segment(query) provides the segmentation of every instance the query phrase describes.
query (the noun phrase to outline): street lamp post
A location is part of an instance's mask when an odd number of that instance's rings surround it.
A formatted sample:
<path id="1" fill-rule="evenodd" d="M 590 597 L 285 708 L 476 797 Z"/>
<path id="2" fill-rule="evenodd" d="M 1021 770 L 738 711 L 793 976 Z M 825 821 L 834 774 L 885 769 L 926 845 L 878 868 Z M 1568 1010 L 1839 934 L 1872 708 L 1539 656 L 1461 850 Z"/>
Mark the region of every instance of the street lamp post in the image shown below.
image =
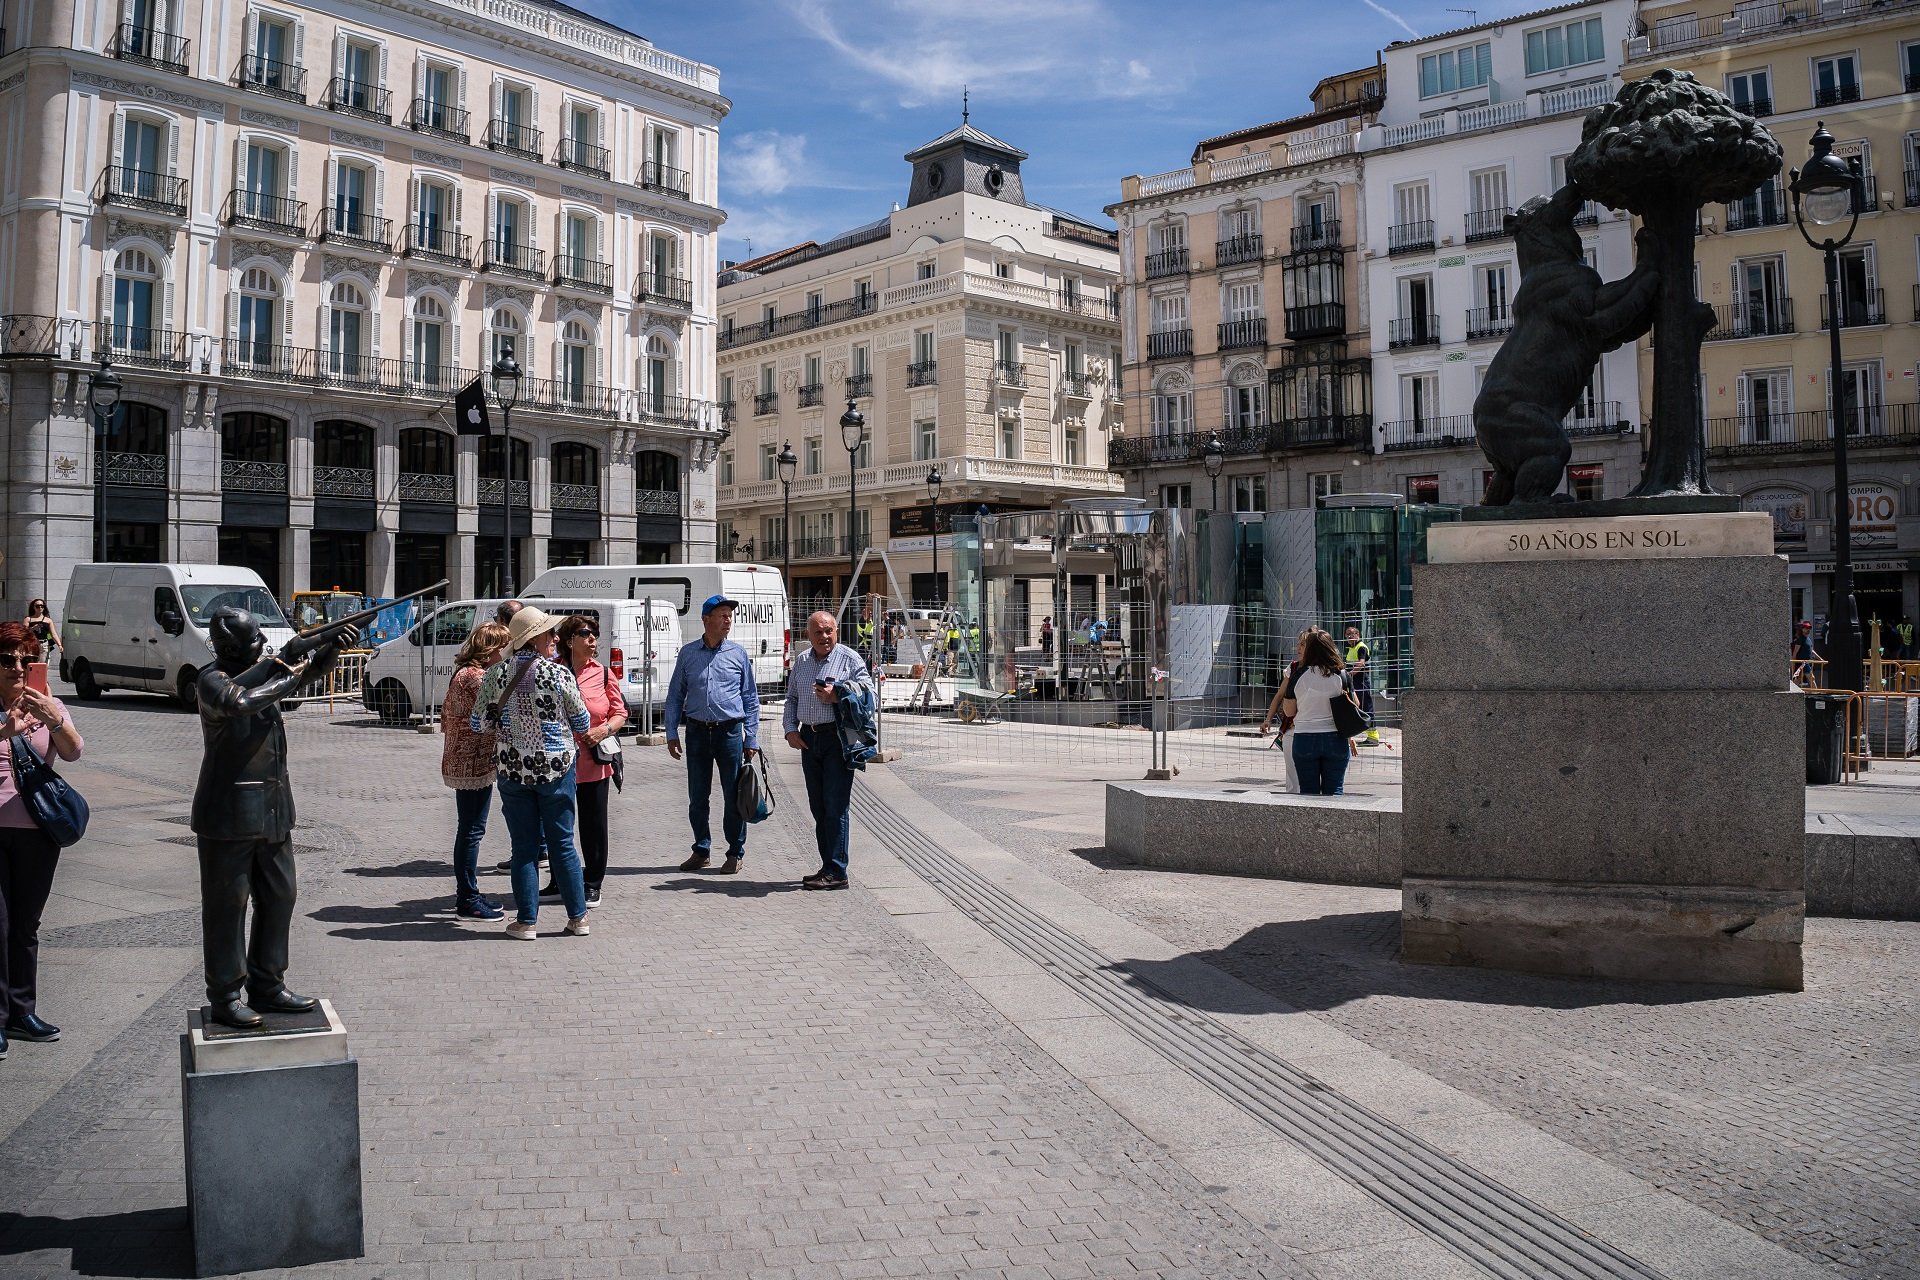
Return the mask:
<path id="1" fill-rule="evenodd" d="M 121 396 L 122 385 L 118 376 L 112 372 L 110 360 L 104 352 L 100 355 L 98 369 L 92 376 L 89 388 L 89 401 L 93 411 L 96 439 L 96 561 L 106 562 L 106 504 L 104 490 L 107 474 L 106 446 L 113 415 Z"/>
<path id="2" fill-rule="evenodd" d="M 1224 468 L 1225 452 L 1217 431 L 1213 431 L 1210 435 L 1203 453 L 1203 463 L 1205 471 L 1210 480 L 1212 489 L 1210 511 L 1215 512 L 1219 511 L 1218 480 Z"/>
<path id="3" fill-rule="evenodd" d="M 776 460 L 778 476 L 783 492 L 783 541 L 783 582 L 788 592 L 792 592 L 791 573 L 791 542 L 792 538 L 790 489 L 797 472 L 798 460 L 791 448 L 790 441 L 785 441 Z"/>
<path id="4" fill-rule="evenodd" d="M 844 446 L 849 453 L 850 483 L 850 496 L 848 530 L 850 562 L 850 586 L 858 571 L 860 548 L 857 539 L 857 487 L 858 453 L 865 441 L 865 419 L 857 409 L 855 400 L 849 397 L 846 410 L 839 420 Z"/>
<path id="5" fill-rule="evenodd" d="M 1841 305 L 1838 266 L 1838 251 L 1850 241 L 1858 222 L 1861 177 L 1856 164 L 1833 154 L 1834 139 L 1821 122 L 1811 140 L 1813 154 L 1804 168 L 1790 171 L 1796 224 L 1807 243 L 1824 254 L 1830 348 L 1829 391 L 1835 474 L 1835 564 L 1828 623 L 1829 686 L 1858 692 L 1864 686 L 1851 560 L 1851 499 L 1848 466 L 1847 433 L 1842 394 Z M 1808 231 L 1809 222 L 1823 231 L 1820 240 Z M 1838 228 L 1844 222 L 1846 231 L 1836 237 L 1828 228 Z"/>
<path id="6" fill-rule="evenodd" d="M 513 549 L 511 487 L 511 411 L 518 401 L 522 374 L 509 346 L 505 346 L 492 367 L 496 393 L 502 411 L 503 429 L 502 452 L 503 456 L 502 505 L 503 518 L 502 557 L 500 573 L 501 595 L 505 599 L 514 595 Z"/>
<path id="7" fill-rule="evenodd" d="M 936 610 L 943 604 L 943 593 L 940 588 L 938 569 L 938 496 L 944 480 L 937 464 L 930 467 L 926 480 L 931 505 L 930 525 L 932 552 L 932 582 Z"/>

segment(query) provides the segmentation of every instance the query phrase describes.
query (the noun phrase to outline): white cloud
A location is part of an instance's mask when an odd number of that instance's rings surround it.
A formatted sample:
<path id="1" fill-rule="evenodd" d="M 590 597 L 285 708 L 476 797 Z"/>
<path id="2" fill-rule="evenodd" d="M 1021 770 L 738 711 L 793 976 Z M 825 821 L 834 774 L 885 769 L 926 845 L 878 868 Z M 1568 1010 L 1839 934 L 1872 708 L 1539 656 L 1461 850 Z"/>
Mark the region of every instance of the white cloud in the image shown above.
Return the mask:
<path id="1" fill-rule="evenodd" d="M 807 136 L 803 134 L 785 134 L 775 131 L 755 131 L 724 138 L 723 172 L 728 187 L 748 195 L 774 195 L 783 192 L 794 183 L 806 165 Z"/>
<path id="2" fill-rule="evenodd" d="M 728 219 L 720 230 L 722 259 L 743 260 L 817 237 L 817 219 L 798 215 L 782 205 L 764 206 L 729 204 Z"/>

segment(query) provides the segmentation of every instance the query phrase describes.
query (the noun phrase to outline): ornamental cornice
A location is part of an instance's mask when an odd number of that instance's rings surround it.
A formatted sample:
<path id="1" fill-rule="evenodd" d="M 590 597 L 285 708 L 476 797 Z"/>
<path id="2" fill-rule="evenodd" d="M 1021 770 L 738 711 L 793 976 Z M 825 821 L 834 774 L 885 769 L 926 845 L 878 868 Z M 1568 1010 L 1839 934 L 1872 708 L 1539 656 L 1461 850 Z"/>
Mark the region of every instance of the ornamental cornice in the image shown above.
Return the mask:
<path id="1" fill-rule="evenodd" d="M 538 184 L 537 177 L 496 166 L 489 166 L 488 176 L 491 180 L 513 184 L 530 189 L 536 188 Z"/>
<path id="2" fill-rule="evenodd" d="M 605 206 L 605 195 L 570 184 L 562 184 L 561 191 L 563 197 L 586 201 L 596 205 Z"/>
<path id="3" fill-rule="evenodd" d="M 289 132 L 297 132 L 299 128 L 299 121 L 293 118 L 255 109 L 242 108 L 238 114 L 242 123 L 263 125 Z"/>
<path id="4" fill-rule="evenodd" d="M 439 289 L 458 297 L 462 281 L 456 277 L 436 272 L 419 270 L 409 270 L 407 280 L 407 292 L 410 297 L 426 289 Z"/>
<path id="5" fill-rule="evenodd" d="M 291 272 L 294 262 L 294 251 L 291 247 L 266 241 L 254 240 L 233 240 L 231 244 L 231 261 L 237 263 L 253 257 L 265 257 Z"/>
<path id="6" fill-rule="evenodd" d="M 491 307 L 502 302 L 512 302 L 530 313 L 534 308 L 534 295 L 532 290 L 501 284 L 487 283 L 484 293 L 484 306 Z"/>
<path id="7" fill-rule="evenodd" d="M 18 87 L 25 81 L 26 73 L 22 71 L 0 81 L 0 92 L 5 92 Z"/>
<path id="8" fill-rule="evenodd" d="M 377 283 L 381 268 L 364 260 L 332 254 L 322 254 L 322 272 L 324 280 L 331 280 L 341 275 L 348 274 L 357 275 Z"/>
<path id="9" fill-rule="evenodd" d="M 171 244 L 175 233 L 174 228 L 130 219 L 115 215 L 108 219 L 108 238 L 111 243 L 130 238 L 145 238 L 164 244 Z"/>
<path id="10" fill-rule="evenodd" d="M 93 72 L 74 70 L 70 72 L 72 84 L 111 91 L 125 97 L 138 98 L 188 109 L 204 115 L 224 116 L 227 105 L 220 101 L 177 91 L 158 84 L 151 84 Z"/>
<path id="11" fill-rule="evenodd" d="M 364 134 L 332 127 L 329 131 L 329 138 L 332 143 L 350 146 L 383 154 L 386 150 L 386 145 L 384 140 Z"/>
<path id="12" fill-rule="evenodd" d="M 460 158 L 440 152 L 415 147 L 410 149 L 413 162 L 428 164 L 457 171 L 463 171 L 463 162 Z"/>

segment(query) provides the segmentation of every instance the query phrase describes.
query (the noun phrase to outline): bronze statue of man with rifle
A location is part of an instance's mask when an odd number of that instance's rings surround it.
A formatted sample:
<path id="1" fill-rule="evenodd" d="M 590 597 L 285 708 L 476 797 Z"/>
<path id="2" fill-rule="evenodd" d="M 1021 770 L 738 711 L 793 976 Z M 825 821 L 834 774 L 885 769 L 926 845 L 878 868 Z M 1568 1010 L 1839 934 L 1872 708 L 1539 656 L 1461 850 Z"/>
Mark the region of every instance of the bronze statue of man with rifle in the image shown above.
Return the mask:
<path id="1" fill-rule="evenodd" d="M 287 741 L 279 702 L 329 673 L 341 652 L 359 641 L 361 624 L 371 621 L 381 609 L 367 610 L 296 635 L 276 656 L 264 659 L 265 641 L 256 618 L 242 608 L 215 609 L 208 624 L 217 662 L 199 675 L 198 700 L 205 750 L 191 810 L 191 829 L 198 838 L 206 986 L 212 1020 L 241 1029 L 260 1027 L 263 1013 L 300 1013 L 312 1009 L 318 1001 L 289 991 L 283 981 L 289 958 L 289 933 L 296 892 L 291 837 L 295 813 L 287 766 Z M 253 937 L 248 942 L 245 926 L 249 899 L 254 907 Z M 440 590 L 445 582 L 392 603 Z"/>

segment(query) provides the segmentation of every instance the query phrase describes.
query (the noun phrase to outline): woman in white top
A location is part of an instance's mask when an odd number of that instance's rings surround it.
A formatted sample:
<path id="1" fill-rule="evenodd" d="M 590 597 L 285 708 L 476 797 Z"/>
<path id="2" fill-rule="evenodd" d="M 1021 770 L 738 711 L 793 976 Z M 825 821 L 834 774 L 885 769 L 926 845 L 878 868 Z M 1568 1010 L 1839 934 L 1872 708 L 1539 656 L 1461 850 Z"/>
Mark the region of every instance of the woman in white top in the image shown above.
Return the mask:
<path id="1" fill-rule="evenodd" d="M 1295 770 L 1291 749 L 1295 726 L 1292 718 L 1282 714 L 1282 706 L 1294 677 L 1304 666 L 1303 658 L 1309 638 L 1315 628 L 1308 628 L 1300 633 L 1297 639 L 1295 659 L 1289 664 L 1258 731 L 1262 736 L 1273 727 L 1276 717 L 1280 722 L 1280 732 L 1274 744 L 1283 758 L 1286 789 L 1292 793 L 1300 793 L 1300 781 Z"/>
<path id="2" fill-rule="evenodd" d="M 1317 627 L 1306 636 L 1301 650 L 1302 665 L 1282 706 L 1283 712 L 1295 720 L 1291 753 L 1302 794 L 1341 795 L 1350 752 L 1347 739 L 1336 727 L 1331 708 L 1332 699 L 1347 696 L 1343 673 L 1344 663 L 1329 633 Z"/>

